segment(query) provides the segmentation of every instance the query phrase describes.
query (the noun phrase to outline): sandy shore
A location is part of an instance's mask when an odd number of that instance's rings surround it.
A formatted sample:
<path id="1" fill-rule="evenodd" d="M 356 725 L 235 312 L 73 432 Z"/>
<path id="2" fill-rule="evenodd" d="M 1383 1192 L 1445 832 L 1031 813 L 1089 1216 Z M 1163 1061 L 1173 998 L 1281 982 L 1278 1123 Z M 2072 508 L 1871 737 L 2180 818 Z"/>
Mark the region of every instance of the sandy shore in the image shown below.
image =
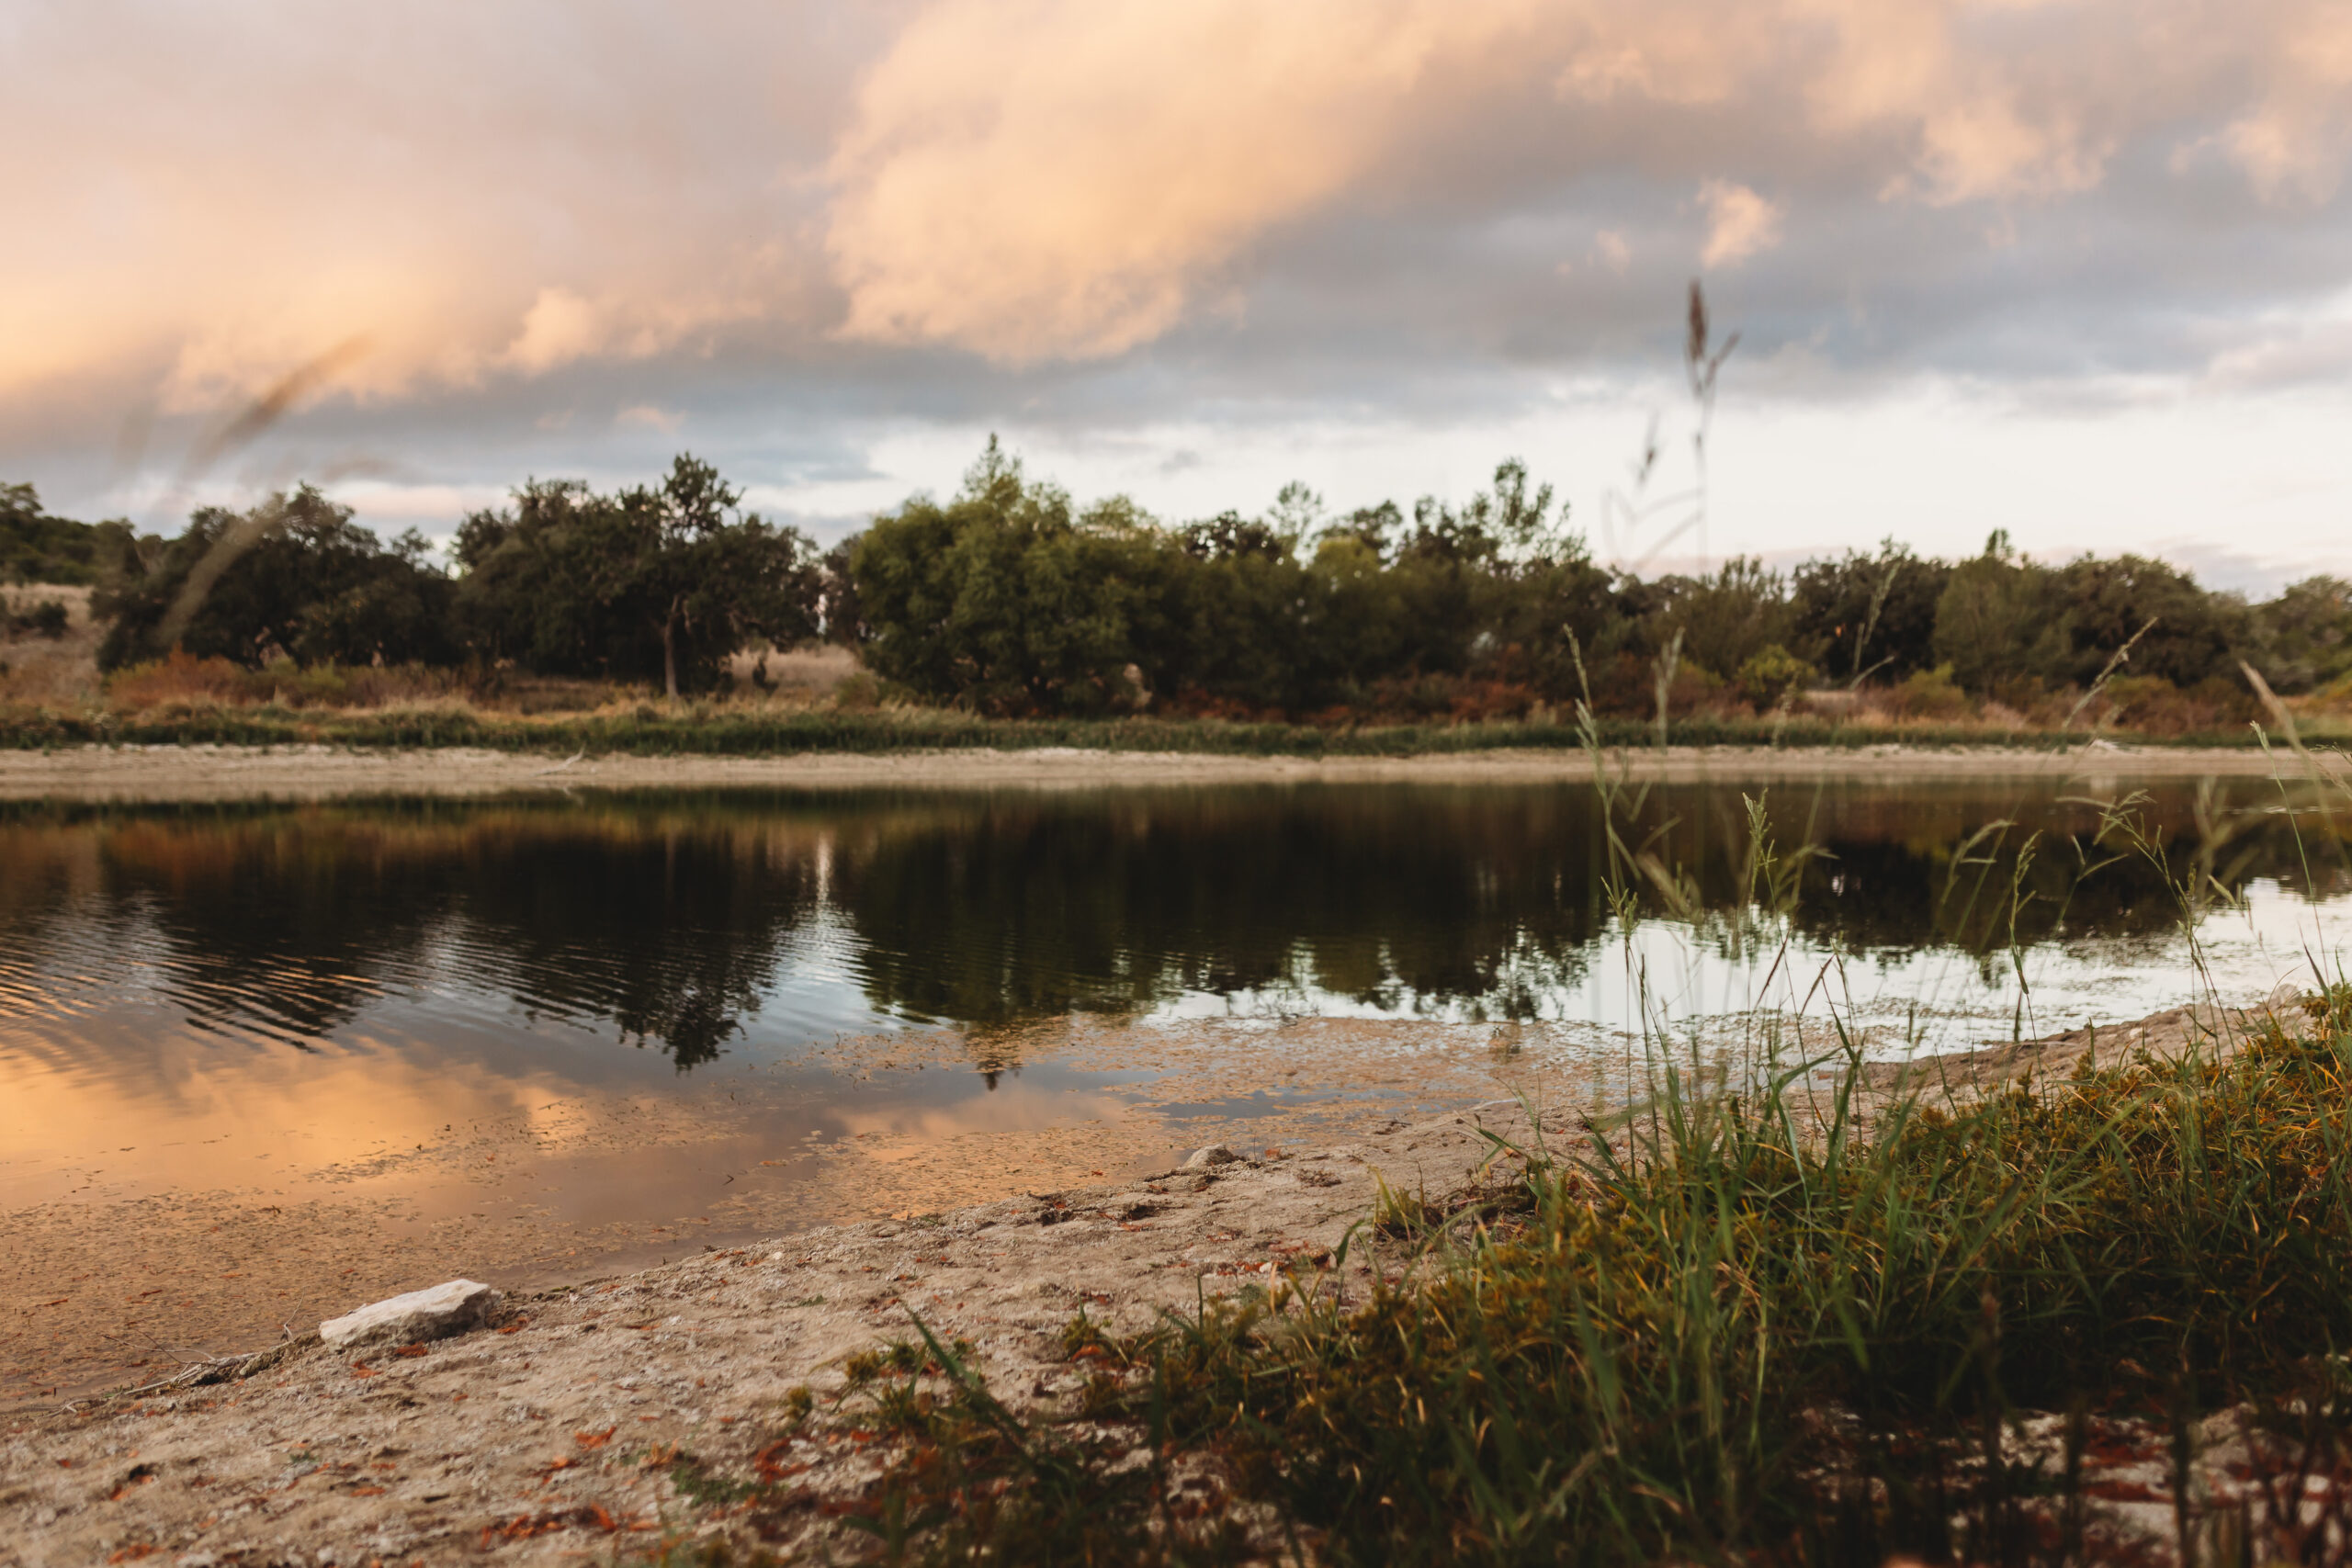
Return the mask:
<path id="1" fill-rule="evenodd" d="M 1202 1020 L 1146 1025 L 1075 1017 L 971 1037 L 950 1030 L 847 1037 L 820 1047 L 798 1073 L 705 1071 L 659 1093 L 542 1089 L 431 1074 L 422 1089 L 431 1117 L 365 1122 L 341 1140 L 230 1135 L 297 1122 L 291 1106 L 182 1127 L 122 1112 L 106 1144 L 141 1146 L 16 1179 L 0 1157 L 0 1414 L 153 1379 L 187 1360 L 246 1349 L 353 1305 L 458 1275 L 527 1292 L 817 1227 L 888 1219 L 1157 1170 L 1200 1144 L 1316 1148 L 1480 1101 L 1526 1093 L 1549 1105 L 1589 1103 L 1598 1029 L 1529 1025 L 1498 1041 L 1494 1026 L 1413 1021 L 1297 1020 L 1279 1025 Z M 379 1095 L 389 1109 L 414 1087 L 400 1077 L 365 1077 L 356 1091 L 300 1080 L 322 1115 L 352 1092 Z M 974 1050 L 1023 1069 L 978 1094 Z M 971 1087 L 968 1098 L 924 1098 L 920 1091 L 948 1078 Z"/>
<path id="2" fill-rule="evenodd" d="M 983 750 L 872 755 L 811 754 L 757 758 L 605 756 L 573 760 L 475 750 L 358 750 L 324 747 L 121 746 L 0 753 L 0 799 L 67 798 L 122 802 L 326 797 L 380 795 L 464 796 L 551 789 L 1079 788 L 1180 784 L 1364 783 L 1523 784 L 1589 779 L 1594 771 L 1589 757 L 1572 750 L 1508 750 L 1402 758 L 1315 759 L 1047 749 L 1009 751 Z M 2056 751 L 2003 748 L 1929 749 L 1890 745 L 1851 749 L 1680 748 L 1611 751 L 1609 765 L 1633 778 L 1667 781 L 1936 780 L 2007 777 L 2308 777 L 2310 765 L 2285 751 L 2269 756 L 2256 749 L 2140 748 L 2099 741 Z M 2322 754 L 2321 764 L 2346 777 L 2352 770 L 2341 754 Z"/>
<path id="3" fill-rule="evenodd" d="M 1280 1269 L 1316 1275 L 1373 1205 L 1376 1170 L 1395 1185 L 1442 1190 L 1469 1176 L 1487 1149 L 1476 1127 L 1524 1121 L 1509 1101 L 1296 1158 L 1264 1158 L 1085 1190 L 1034 1192 L 934 1216 L 819 1230 L 763 1246 L 718 1251 L 620 1279 L 512 1299 L 503 1325 L 406 1353 L 334 1354 L 307 1335 L 286 1359 L 245 1380 L 17 1416 L 0 1427 L 0 1568 L 68 1568 L 147 1557 L 189 1564 L 630 1562 L 666 1540 L 728 1535 L 744 1526 L 690 1483 L 699 1474 L 738 1478 L 793 1466 L 824 1494 L 854 1488 L 870 1471 L 857 1443 L 793 1439 L 785 1408 L 793 1387 L 839 1392 L 844 1357 L 911 1334 L 910 1311 L 942 1334 L 972 1340 L 989 1382 L 1021 1404 L 1067 1396 L 1085 1381 L 1058 1336 L 1078 1311 L 1129 1331 L 1198 1298 L 1270 1283 Z M 1374 1267 L 1398 1266 L 1360 1234 L 1339 1287 L 1360 1296 Z M 806 1527 L 831 1528 L 812 1508 Z"/>

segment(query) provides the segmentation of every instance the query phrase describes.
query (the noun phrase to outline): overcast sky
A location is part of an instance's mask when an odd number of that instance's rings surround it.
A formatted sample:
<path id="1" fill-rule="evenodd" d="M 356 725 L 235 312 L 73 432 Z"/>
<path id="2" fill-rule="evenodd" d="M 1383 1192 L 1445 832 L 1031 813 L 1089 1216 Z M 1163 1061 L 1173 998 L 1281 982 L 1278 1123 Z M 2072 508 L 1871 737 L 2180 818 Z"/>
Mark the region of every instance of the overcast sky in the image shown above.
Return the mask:
<path id="1" fill-rule="evenodd" d="M 1667 445 L 1654 495 L 1689 481 L 1681 303 L 1693 276 L 1742 342 L 1721 374 L 1704 550 L 1789 556 L 1896 536 L 1937 553 L 1973 553 L 1996 525 L 2036 551 L 2158 549 L 2219 582 L 2259 589 L 2314 569 L 2352 572 L 2352 8 L 2338 0 L 427 0 L 366 7 L 277 0 L 0 0 L 0 479 L 32 479 L 53 511 L 176 530 L 190 505 L 314 479 L 380 529 L 447 529 L 529 475 L 645 479 L 683 447 L 716 460 L 764 510 L 832 537 L 917 491 L 949 491 L 990 430 L 1083 499 L 1123 491 L 1169 518 L 1264 508 L 1285 479 L 1305 479 L 1334 507 L 1470 491 L 1507 455 L 1555 481 L 1602 552 L 1665 559 L 1701 542 L 1611 512 L 1655 417 Z M 236 423 L 275 388 L 284 416 Z"/>

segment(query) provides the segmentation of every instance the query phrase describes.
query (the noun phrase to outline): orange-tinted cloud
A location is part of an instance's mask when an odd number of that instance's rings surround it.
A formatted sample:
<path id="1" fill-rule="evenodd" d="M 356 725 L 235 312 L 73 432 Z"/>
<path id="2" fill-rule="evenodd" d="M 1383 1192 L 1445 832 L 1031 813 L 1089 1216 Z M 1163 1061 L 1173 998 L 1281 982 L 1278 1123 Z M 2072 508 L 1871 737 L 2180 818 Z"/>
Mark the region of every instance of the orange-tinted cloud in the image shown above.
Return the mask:
<path id="1" fill-rule="evenodd" d="M 1699 259 L 1702 266 L 1712 269 L 1735 265 L 1781 243 L 1783 209 L 1746 186 L 1724 180 L 1710 180 L 1702 186 L 1699 198 L 1708 216 L 1708 235 Z"/>
<path id="2" fill-rule="evenodd" d="M 2289 17 L 2281 30 L 2283 46 L 2270 58 L 2271 75 L 2261 99 L 2222 131 L 2222 143 L 2267 200 L 2293 197 L 2318 203 L 2335 193 L 2352 141 L 2352 11 L 2339 6 L 2312 9 Z"/>
<path id="3" fill-rule="evenodd" d="M 913 18 L 866 77 L 835 153 L 828 253 L 850 302 L 842 333 L 854 340 L 951 343 L 1007 362 L 1114 355 L 1161 335 L 1190 313 L 1227 303 L 1229 276 L 1269 237 L 1334 205 L 1389 200 L 1383 187 L 1451 139 L 1475 144 L 1495 116 L 1513 118 L 1531 141 L 1559 133 L 1524 90 L 1536 80 L 1587 118 L 1690 110 L 1687 128 L 1636 156 L 1705 183 L 1705 226 L 1686 254 L 1704 265 L 1734 263 L 1770 245 L 1784 207 L 1761 192 L 1778 159 L 1788 180 L 1818 182 L 1876 167 L 1880 199 L 1928 206 L 2060 199 L 2098 187 L 2119 146 L 2195 115 L 2228 118 L 2231 152 L 2263 187 L 2319 187 L 2342 162 L 2342 136 L 2312 135 L 2314 119 L 2339 125 L 2352 63 L 2352 25 L 2331 20 L 2325 0 L 2257 0 L 2216 30 L 2217 6 L 2103 0 L 1312 0 L 1272 7 L 1236 0 L 936 0 Z M 1562 175 L 1600 164 L 1569 142 L 1531 156 Z M 2249 68 L 2273 84 L 2251 103 L 2235 103 Z"/>
<path id="4" fill-rule="evenodd" d="M 832 164 L 839 191 L 828 247 L 851 299 L 844 334 L 884 341 L 945 339 L 1005 360 L 1113 354 L 1160 334 L 1181 319 L 1204 279 L 1255 237 L 1344 190 L 1415 123 L 1451 117 L 1446 78 L 1504 37 L 1527 28 L 1536 7 L 1521 0 L 1300 0 L 1280 6 L 1226 0 L 1178 6 L 1147 0 L 948 0 L 918 16 L 867 79 Z"/>
<path id="5" fill-rule="evenodd" d="M 365 335 L 370 352 L 339 366 L 321 394 L 403 400 L 543 373 L 587 359 L 626 361 L 692 347 L 752 322 L 821 321 L 809 293 L 822 279 L 790 237 L 808 203 L 778 181 L 780 168 L 820 162 L 831 124 L 807 125 L 847 68 L 806 41 L 827 25 L 805 12 L 715 0 L 648 13 L 613 6 L 480 7 L 427 0 L 390 12 L 286 6 L 264 0 L 195 9 L 139 0 L 92 0 L 13 17 L 0 38 L 0 201 L 21 217 L 0 255 L 0 408 L 90 384 L 136 388 L 166 415 L 234 406 L 337 344 Z"/>
<path id="6" fill-rule="evenodd" d="M 140 0 L 29 8 L 0 38 L 0 202 L 19 218 L 0 254 L 0 419 L 56 404 L 62 389 L 101 388 L 114 412 L 143 401 L 170 415 L 232 409 L 349 338 L 370 344 L 317 392 L 403 404 L 778 341 L 846 365 L 876 344 L 941 346 L 1024 367 L 1121 355 L 1202 319 L 1248 332 L 1272 263 L 1343 220 L 1426 237 L 1539 222 L 1566 193 L 1607 183 L 1624 209 L 1582 208 L 1538 271 L 1577 298 L 1624 277 L 1741 264 L 1751 279 L 1826 245 L 1848 264 L 1837 214 L 1993 209 L 1971 231 L 1994 232 L 2014 211 L 2098 197 L 2129 155 L 2185 183 L 2219 170 L 2280 210 L 2332 200 L 2352 146 L 2352 28 L 2338 0 L 904 0 L 851 8 L 806 0 L 694 0 L 658 14 L 609 4 L 317 8 L 257 0 L 199 9 Z M 1331 332 L 1379 331 L 1449 282 L 1415 273 L 1412 295 L 1350 296 Z M 1291 282 L 1310 294 L 1347 269 L 1335 247 Z"/>

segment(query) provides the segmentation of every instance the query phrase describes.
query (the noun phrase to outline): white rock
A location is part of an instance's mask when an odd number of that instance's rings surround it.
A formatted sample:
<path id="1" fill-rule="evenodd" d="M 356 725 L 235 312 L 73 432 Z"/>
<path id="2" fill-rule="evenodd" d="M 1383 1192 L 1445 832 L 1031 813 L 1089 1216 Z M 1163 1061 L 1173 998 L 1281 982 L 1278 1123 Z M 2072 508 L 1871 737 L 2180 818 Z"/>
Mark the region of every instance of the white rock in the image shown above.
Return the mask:
<path id="1" fill-rule="evenodd" d="M 329 1347 L 341 1349 L 358 1344 L 386 1340 L 408 1344 L 456 1335 L 485 1325 L 502 1299 L 499 1292 L 485 1284 L 467 1280 L 457 1280 L 363 1306 L 344 1316 L 322 1323 L 321 1337 Z"/>
<path id="2" fill-rule="evenodd" d="M 1193 1152 L 1187 1159 L 1183 1168 L 1192 1169 L 1204 1168 L 1238 1162 L 1242 1157 L 1228 1146 L 1222 1144 L 1205 1146 Z"/>

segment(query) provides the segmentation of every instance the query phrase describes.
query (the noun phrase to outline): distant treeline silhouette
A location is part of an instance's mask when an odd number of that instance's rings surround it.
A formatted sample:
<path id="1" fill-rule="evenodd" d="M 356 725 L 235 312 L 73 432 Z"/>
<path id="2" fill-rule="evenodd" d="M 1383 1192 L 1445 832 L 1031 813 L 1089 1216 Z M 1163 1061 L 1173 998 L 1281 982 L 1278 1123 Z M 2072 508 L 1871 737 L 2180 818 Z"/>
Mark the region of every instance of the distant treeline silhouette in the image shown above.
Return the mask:
<path id="1" fill-rule="evenodd" d="M 532 481 L 506 507 L 466 518 L 445 568 L 413 532 L 386 544 L 309 486 L 241 513 L 206 507 L 175 539 L 47 517 L 29 486 L 0 487 L 0 570 L 20 580 L 93 582 L 108 671 L 182 651 L 241 663 L 472 665 L 659 683 L 674 694 L 720 689 L 738 649 L 828 638 L 855 648 L 873 674 L 913 699 L 1006 715 L 1151 711 L 1232 716 L 1506 717 L 1589 698 L 1600 712 L 1768 711 L 1800 692 L 1837 691 L 1930 719 L 1996 703 L 2022 716 L 2072 714 L 2089 690 L 2161 727 L 2197 728 L 2252 715 L 2246 664 L 2282 694 L 2310 693 L 2352 678 L 2352 583 L 2315 575 L 2264 603 L 2202 588 L 2186 570 L 2138 555 L 2037 563 L 1996 531 L 1980 556 L 1954 562 L 1918 557 L 1898 543 L 1779 571 L 1742 558 L 1703 573 L 1641 577 L 1599 564 L 1553 494 L 1514 459 L 1465 502 L 1384 503 L 1334 515 L 1295 484 L 1266 513 L 1170 525 L 1119 497 L 1080 510 L 1063 489 L 1030 478 L 992 439 L 951 500 L 918 497 L 826 552 L 796 529 L 763 523 L 707 463 L 682 455 L 662 484 L 600 494 L 580 481 Z"/>

